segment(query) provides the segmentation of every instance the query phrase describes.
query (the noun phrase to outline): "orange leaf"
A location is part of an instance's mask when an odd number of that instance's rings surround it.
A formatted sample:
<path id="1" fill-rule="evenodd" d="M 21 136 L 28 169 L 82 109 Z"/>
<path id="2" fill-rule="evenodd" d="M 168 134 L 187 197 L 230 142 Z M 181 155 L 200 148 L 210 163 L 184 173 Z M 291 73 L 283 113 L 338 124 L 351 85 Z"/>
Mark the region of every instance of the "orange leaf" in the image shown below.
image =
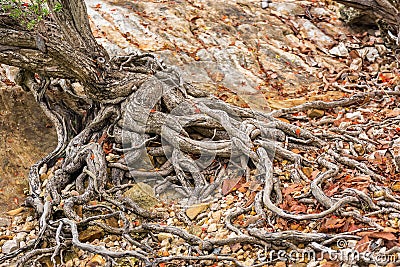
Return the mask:
<path id="1" fill-rule="evenodd" d="M 368 237 L 368 235 L 365 235 L 362 239 L 358 241 L 355 247 L 355 248 L 358 252 L 362 252 L 366 251 L 369 247 L 370 243 L 370 241 Z"/>
<path id="2" fill-rule="evenodd" d="M 325 229 L 337 229 L 341 227 L 345 224 L 346 219 L 345 218 L 339 219 L 341 218 L 327 218 L 324 225 L 323 225 Z"/>
<path id="3" fill-rule="evenodd" d="M 301 130 L 299 128 L 295 130 L 296 135 L 299 136 L 300 136 Z"/>
<path id="4" fill-rule="evenodd" d="M 393 233 L 387 232 L 374 232 L 370 234 L 369 237 L 376 238 L 380 238 L 386 240 L 392 241 L 397 239 Z"/>
<path id="5" fill-rule="evenodd" d="M 286 123 L 290 124 L 290 121 L 284 118 L 282 118 L 278 117 L 277 119 Z"/>
<path id="6" fill-rule="evenodd" d="M 237 190 L 238 187 L 239 189 L 240 184 L 241 179 L 242 181 L 242 177 L 236 177 L 238 178 L 230 179 L 226 179 L 223 181 L 222 188 L 222 194 L 225 195 L 226 195 L 233 191 Z"/>

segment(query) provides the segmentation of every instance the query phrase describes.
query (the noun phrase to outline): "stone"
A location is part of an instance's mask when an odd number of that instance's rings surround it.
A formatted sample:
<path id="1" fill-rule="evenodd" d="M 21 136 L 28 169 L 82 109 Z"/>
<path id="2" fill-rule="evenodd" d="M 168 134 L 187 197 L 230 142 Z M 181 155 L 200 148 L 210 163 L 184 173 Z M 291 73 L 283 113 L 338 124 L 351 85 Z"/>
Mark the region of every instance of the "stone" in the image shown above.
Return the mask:
<path id="1" fill-rule="evenodd" d="M 159 201 L 155 196 L 153 188 L 149 185 L 142 182 L 138 182 L 140 183 L 135 184 L 128 190 L 122 194 L 126 197 L 129 198 L 136 203 L 141 207 L 147 210 L 152 210 L 159 202 Z"/>
<path id="2" fill-rule="evenodd" d="M 207 229 L 208 234 L 209 233 L 217 231 L 217 224 L 213 223 L 212 225 L 211 223 Z"/>
<path id="3" fill-rule="evenodd" d="M 188 231 L 189 233 L 196 236 L 200 236 L 202 233 L 202 227 L 198 225 L 194 225 L 192 226 L 188 229 Z"/>
<path id="4" fill-rule="evenodd" d="M 173 235 L 169 233 L 160 233 L 157 235 L 158 241 L 162 242 L 160 241 L 162 241 L 166 239 L 173 239 Z"/>
<path id="5" fill-rule="evenodd" d="M 9 240 L 4 243 L 2 247 L 2 253 L 7 254 L 12 252 L 18 249 L 18 244 L 17 240 L 12 239 L 14 240 Z"/>
<path id="6" fill-rule="evenodd" d="M 27 222 L 26 222 L 23 227 L 22 230 L 26 232 L 28 232 L 32 231 L 35 227 L 35 222 L 31 221 Z"/>
<path id="7" fill-rule="evenodd" d="M 340 44 L 334 47 L 330 50 L 329 51 L 330 54 L 341 57 L 346 57 L 350 54 L 349 53 L 344 43 L 340 43 Z"/>
<path id="8" fill-rule="evenodd" d="M 11 224 L 11 220 L 7 218 L 0 218 L 0 227 L 5 227 L 10 225 Z"/>
<path id="9" fill-rule="evenodd" d="M 298 23 L 300 25 L 301 29 L 300 31 L 303 36 L 303 37 L 308 38 L 308 39 L 313 41 L 316 45 L 320 45 L 325 48 L 327 48 L 331 47 L 335 43 L 333 39 L 327 35 L 320 29 L 307 19 L 300 19 L 299 18 Z"/>
<path id="10" fill-rule="evenodd" d="M 224 245 L 224 246 L 221 251 L 221 254 L 228 254 L 232 252 L 230 247 L 228 245 Z"/>
<path id="11" fill-rule="evenodd" d="M 16 241 L 20 242 L 25 240 L 25 239 L 27 235 L 27 233 L 25 232 L 19 232 L 15 237 Z"/>
<path id="12" fill-rule="evenodd" d="M 95 239 L 99 239 L 103 237 L 104 235 L 104 230 L 101 228 L 97 226 L 89 226 L 88 228 L 79 233 L 79 240 L 82 242 L 91 242 L 95 240 Z"/>
<path id="13" fill-rule="evenodd" d="M 307 111 L 307 116 L 311 118 L 318 118 L 323 117 L 325 113 L 324 112 L 323 110 L 315 109 L 311 109 Z"/>
<path id="14" fill-rule="evenodd" d="M 253 266 L 255 260 L 251 258 L 247 258 L 244 263 L 245 266 Z"/>
<path id="15" fill-rule="evenodd" d="M 192 220 L 196 218 L 200 213 L 204 212 L 208 208 L 210 204 L 208 203 L 202 203 L 200 204 L 196 204 L 189 207 L 186 211 L 186 215 Z"/>
<path id="16" fill-rule="evenodd" d="M 160 246 L 164 248 L 169 248 L 170 246 L 170 244 L 169 239 L 164 239 L 163 241 L 162 239 Z"/>

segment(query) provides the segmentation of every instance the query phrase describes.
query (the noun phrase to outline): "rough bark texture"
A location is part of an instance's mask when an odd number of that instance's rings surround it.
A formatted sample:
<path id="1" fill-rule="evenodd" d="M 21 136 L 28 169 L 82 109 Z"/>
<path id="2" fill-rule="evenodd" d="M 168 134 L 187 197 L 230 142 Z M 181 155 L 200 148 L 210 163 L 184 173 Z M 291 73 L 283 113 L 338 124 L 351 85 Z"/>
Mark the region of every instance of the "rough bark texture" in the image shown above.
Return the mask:
<path id="1" fill-rule="evenodd" d="M 337 0 L 335 1 L 350 7 L 353 7 L 361 10 L 366 13 L 372 14 L 374 17 L 385 20 L 389 24 L 396 26 L 399 24 L 399 5 L 398 1 L 394 0 Z"/>

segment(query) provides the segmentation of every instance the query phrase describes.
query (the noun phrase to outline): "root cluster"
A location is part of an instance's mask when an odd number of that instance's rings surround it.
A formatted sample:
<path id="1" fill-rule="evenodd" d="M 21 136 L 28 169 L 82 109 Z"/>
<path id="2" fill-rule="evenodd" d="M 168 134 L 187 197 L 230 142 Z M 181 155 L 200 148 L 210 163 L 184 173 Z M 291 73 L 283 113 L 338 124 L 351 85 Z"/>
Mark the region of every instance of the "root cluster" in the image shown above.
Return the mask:
<path id="1" fill-rule="evenodd" d="M 345 218 L 351 217 L 367 229 L 384 230 L 375 218 L 376 214 L 400 214 L 400 199 L 384 185 L 388 178 L 365 162 L 356 159 L 359 155 L 351 147 L 360 146 L 366 150 L 376 142 L 359 136 L 366 130 L 380 125 L 360 125 L 356 128 L 322 130 L 316 131 L 299 127 L 279 118 L 290 118 L 292 114 L 314 109 L 331 110 L 335 108 L 355 106 L 377 98 L 398 96 L 399 91 L 381 91 L 356 94 L 349 98 L 330 102 L 312 102 L 294 108 L 278 110 L 266 113 L 230 105 L 198 90 L 182 80 L 176 69 L 165 67 L 149 55 L 132 55 L 113 59 L 111 67 L 149 75 L 150 76 L 127 97 L 100 102 L 93 101 L 78 93 L 73 81 L 37 77 L 30 73 L 22 73 L 20 84 L 34 93 L 38 102 L 57 128 L 58 144 L 54 151 L 33 166 L 29 174 L 30 196 L 27 203 L 34 207 L 39 216 L 40 232 L 37 239 L 26 246 L 0 258 L 0 263 L 23 254 L 18 260 L 19 267 L 45 256 L 50 257 L 55 266 L 63 261 L 63 252 L 73 247 L 101 255 L 106 258 L 110 267 L 118 258 L 129 257 L 137 258 L 142 266 L 156 266 L 160 263 L 186 261 L 199 264 L 206 260 L 225 261 L 241 267 L 241 262 L 232 257 L 215 253 L 216 249 L 228 244 L 245 243 L 261 248 L 271 247 L 287 249 L 329 251 L 338 239 L 359 240 L 357 231 L 338 234 L 290 230 L 276 231 L 271 228 L 277 218 L 294 221 L 311 222 L 332 215 Z M 168 215 L 158 212 L 149 212 L 123 194 L 134 182 L 143 181 L 153 186 L 156 196 L 171 195 L 184 207 L 197 203 L 209 201 L 219 196 L 223 181 L 242 177 L 247 182 L 255 181 L 263 186 L 248 205 L 225 217 L 225 227 L 237 235 L 223 240 L 204 240 L 179 228 L 160 224 Z M 289 181 L 303 185 L 307 191 L 295 197 L 298 202 L 306 203 L 313 212 L 289 212 L 280 205 L 283 201 L 282 183 L 273 166 L 287 160 L 290 171 Z M 116 251 L 79 241 L 79 232 L 91 225 L 96 225 L 108 233 L 119 235 L 137 249 Z M 370 177 L 373 182 L 363 191 L 351 188 L 328 196 L 324 190 L 325 181 L 333 180 L 345 169 L 352 169 L 356 173 Z M 169 233 L 182 239 L 191 246 L 192 256 L 161 256 L 157 254 L 157 243 L 153 240 L 156 233 Z M 245 227 L 234 223 L 237 216 L 254 211 L 259 217 L 258 221 Z M 319 156 L 315 159 L 295 153 L 295 149 L 314 152 Z M 311 179 L 304 171 L 304 166 L 320 171 Z M 118 227 L 107 224 L 110 218 L 118 220 Z M 53 173 L 44 182 L 43 175 L 50 168 Z M 385 191 L 379 199 L 373 198 L 376 191 Z M 349 149 L 343 149 L 340 142 L 352 144 Z M 133 223 L 131 216 L 140 217 L 140 223 Z M 394 246 L 387 254 L 400 250 Z M 191 223 L 184 215 L 181 221 Z M 306 248 L 299 248 L 297 244 L 304 244 Z M 269 262 L 259 262 L 259 267 Z"/>

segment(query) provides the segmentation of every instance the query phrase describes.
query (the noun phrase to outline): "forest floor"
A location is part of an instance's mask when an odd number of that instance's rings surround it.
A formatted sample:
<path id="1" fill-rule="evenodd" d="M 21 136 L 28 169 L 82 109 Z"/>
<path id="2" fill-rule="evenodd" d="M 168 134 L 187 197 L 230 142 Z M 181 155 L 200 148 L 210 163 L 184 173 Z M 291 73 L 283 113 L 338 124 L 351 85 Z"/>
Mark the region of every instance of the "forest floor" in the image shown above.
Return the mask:
<path id="1" fill-rule="evenodd" d="M 232 1 L 191 0 L 185 1 L 147 1 L 86 0 L 94 34 L 98 41 L 113 55 L 140 50 L 154 53 L 166 63 L 177 67 L 187 81 L 229 103 L 256 110 L 269 111 L 290 108 L 315 100 L 329 101 L 350 98 L 353 94 L 372 93 L 362 103 L 329 109 L 309 108 L 282 112 L 281 120 L 308 130 L 320 137 L 332 136 L 331 145 L 355 162 L 362 163 L 385 179 L 380 180 L 360 170 L 343 165 L 337 175 L 323 182 L 322 189 L 327 197 L 338 197 L 348 189 L 354 189 L 370 197 L 374 201 L 358 207 L 359 213 L 371 219 L 371 225 L 353 218 L 331 214 L 316 220 L 293 220 L 268 215 L 263 230 L 272 233 L 291 230 L 306 233 L 327 234 L 323 241 L 315 242 L 297 242 L 295 247 L 286 247 L 282 244 L 227 244 L 212 253 L 221 258 L 186 262 L 187 266 L 234 266 L 240 264 L 247 266 L 397 266 L 400 252 L 385 253 L 400 245 L 400 173 L 400 112 L 399 99 L 396 95 L 372 94 L 386 90 L 398 91 L 400 82 L 397 50 L 385 43 L 384 36 L 377 27 L 348 25 L 340 19 L 339 7 L 328 1 L 272 1 L 267 9 L 262 9 L 259 1 L 244 0 Z M 0 91 L 0 207 L 3 212 L 0 221 L 0 243 L 3 255 L 33 241 L 38 235 L 38 222 L 31 209 L 18 207 L 23 198 L 27 168 L 55 145 L 55 137 L 51 128 L 42 127 L 49 123 L 35 106 L 32 98 L 16 87 L 3 75 Z M 178 227 L 203 240 L 222 240 L 235 237 L 261 219 L 251 206 L 257 193 L 263 188 L 259 182 L 239 177 L 224 181 L 215 199 L 188 207 L 180 205 L 179 201 L 159 201 L 147 184 L 139 183 L 124 193 L 145 208 L 168 214 L 167 219 L 157 222 L 162 225 Z M 292 214 L 314 214 L 325 210 L 311 198 L 300 198 L 310 192 L 310 184 L 294 180 L 292 175 L 293 163 L 283 160 L 274 160 L 274 174 L 280 181 L 282 196 L 278 207 Z M 171 233 L 159 233 L 150 237 L 148 242 L 157 246 L 156 254 L 164 257 L 199 255 L 184 240 Z M 112 250 L 132 250 L 134 246 L 119 236 L 107 233 L 99 227 L 91 226 L 80 233 L 80 241 L 104 246 Z M 105 259 L 101 256 L 76 250 L 65 252 L 62 266 L 105 266 Z M 316 161 L 321 151 L 307 150 L 305 145 L 290 150 L 310 161 Z M 305 176 L 312 182 L 325 170 L 311 166 L 301 169 Z M 120 266 L 139 266 L 134 258 L 119 262 Z M 39 260 L 43 266 L 53 266 L 49 256 Z M 46 180 L 53 173 L 51 169 L 42 171 L 42 179 Z M 379 202 L 387 208 L 375 212 L 373 206 Z M 348 257 L 348 252 L 356 252 L 367 258 Z M 350 241 L 341 237 L 347 234 L 357 236 Z M 141 223 L 141 219 L 132 215 L 131 220 Z M 227 255 L 239 261 L 223 260 Z M 11 266 L 15 260 L 0 266 Z M 182 263 L 177 260 L 173 263 L 179 267 Z M 174 266 L 171 262 L 160 266 Z"/>

